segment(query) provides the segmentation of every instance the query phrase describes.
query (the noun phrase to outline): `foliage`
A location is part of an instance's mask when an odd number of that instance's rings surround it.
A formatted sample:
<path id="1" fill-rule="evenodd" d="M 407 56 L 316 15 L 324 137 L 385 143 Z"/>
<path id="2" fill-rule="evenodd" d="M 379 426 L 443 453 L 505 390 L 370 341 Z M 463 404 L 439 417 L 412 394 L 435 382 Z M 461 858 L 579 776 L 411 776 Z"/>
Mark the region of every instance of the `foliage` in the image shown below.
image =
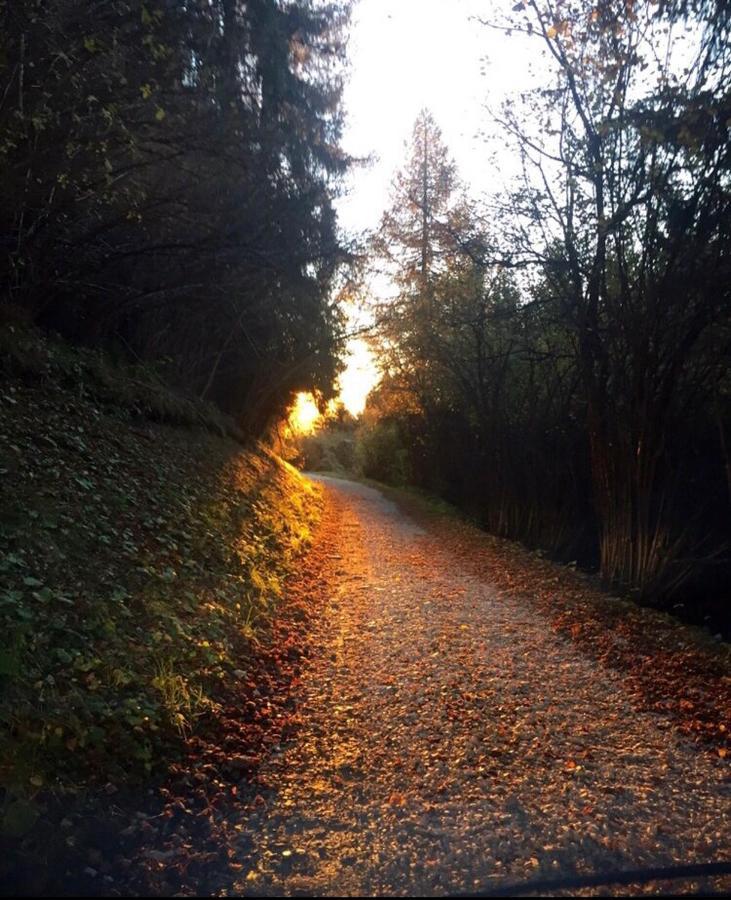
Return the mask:
<path id="1" fill-rule="evenodd" d="M 424 113 L 373 247 L 397 270 L 395 297 L 378 306 L 378 347 L 386 376 L 370 404 L 370 417 L 398 423 L 411 479 L 469 510 L 492 531 L 567 558 L 597 564 L 603 576 L 654 603 L 671 604 L 682 590 L 695 600 L 720 590 L 728 564 L 728 397 L 730 165 L 728 19 L 715 4 L 677 6 L 632 1 L 619 12 L 607 3 L 516 3 L 503 21 L 486 23 L 542 43 L 554 67 L 554 79 L 506 108 L 496 123 L 522 165 L 522 174 L 508 194 L 494 197 L 489 212 L 465 199 L 435 123 Z M 417 185 L 441 185 L 444 193 L 418 192 Z M 415 234 L 423 240 L 417 260 Z"/>
<path id="2" fill-rule="evenodd" d="M 72 347 L 65 341 L 49 336 L 26 324 L 13 324 L 0 327 L 0 369 L 6 377 L 19 377 L 31 383 L 52 383 L 76 391 L 104 406 L 125 410 L 133 417 L 171 424 L 205 428 L 216 434 L 229 436 L 244 443 L 245 437 L 233 421 L 212 404 L 179 390 L 173 390 L 166 381 L 164 365 L 112 359 L 108 354 L 89 348 Z"/>
<path id="3" fill-rule="evenodd" d="M 298 458 L 302 468 L 311 471 L 333 472 L 342 474 L 353 473 L 355 469 L 355 439 L 352 431 L 324 430 L 311 435 L 303 436 L 299 442 Z"/>
<path id="4" fill-rule="evenodd" d="M 334 344 L 341 323 L 329 299 L 330 285 L 344 254 L 337 237 L 332 197 L 348 162 L 338 145 L 341 125 L 340 97 L 347 7 L 339 3 L 216 0 L 171 4 L 163 0 L 105 3 L 91 15 L 83 0 L 1 2 L 0 69 L 5 87 L 0 117 L 0 269 L 4 286 L 2 302 L 24 311 L 33 322 L 57 330 L 73 340 L 149 362 L 165 360 L 168 376 L 201 398 L 213 400 L 250 433 L 258 434 L 300 388 L 330 389 L 336 367 Z"/>
<path id="5" fill-rule="evenodd" d="M 302 468 L 312 471 L 334 472 L 340 474 L 355 474 L 355 433 L 357 421 L 341 402 L 325 410 L 324 416 L 310 433 L 291 433 L 287 445 L 292 461 Z"/>
<path id="6" fill-rule="evenodd" d="M 247 450 L 226 438 L 208 432 L 152 423 L 115 404 L 105 407 L 80 375 L 75 390 L 61 384 L 57 368 L 38 371 L 30 381 L 4 377 L 2 387 L 3 427 L 0 436 L 0 466 L 6 487 L 0 517 L 0 635 L 0 787 L 3 799 L 2 826 L 5 838 L 22 836 L 52 796 L 99 790 L 107 783 L 129 785 L 141 782 L 175 756 L 182 737 L 196 730 L 201 717 L 216 716 L 227 686 L 247 668 L 251 645 L 257 641 L 281 595 L 283 580 L 308 542 L 319 508 L 317 492 L 290 467 L 261 448 Z M 78 352 L 74 371 L 88 372 L 89 356 Z M 38 353 L 55 360 L 54 351 L 39 345 Z M 75 351 L 67 350 L 66 360 L 71 366 Z"/>
<path id="7" fill-rule="evenodd" d="M 699 476 L 688 465 L 688 439 L 675 437 L 689 427 L 709 433 L 720 382 L 727 370 L 729 256 L 728 45 L 723 50 L 718 42 L 730 25 L 719 18 L 709 32 L 702 18 L 681 16 L 648 3 L 632 2 L 619 17 L 608 6 L 562 5 L 555 11 L 534 3 L 516 5 L 517 22 L 545 45 L 556 67 L 556 84 L 527 97 L 525 110 L 505 110 L 504 123 L 525 163 L 523 186 L 510 198 L 511 256 L 537 263 L 573 343 L 586 413 L 602 572 L 608 579 L 635 585 L 650 596 L 675 589 L 689 573 L 686 555 L 700 552 L 676 474 L 696 480 Z M 690 455 L 708 452 L 695 446 Z"/>
<path id="8" fill-rule="evenodd" d="M 408 484 L 411 480 L 410 462 L 401 424 L 395 420 L 382 419 L 372 424 L 365 424 L 359 429 L 356 456 L 358 469 L 365 477 L 396 486 Z"/>

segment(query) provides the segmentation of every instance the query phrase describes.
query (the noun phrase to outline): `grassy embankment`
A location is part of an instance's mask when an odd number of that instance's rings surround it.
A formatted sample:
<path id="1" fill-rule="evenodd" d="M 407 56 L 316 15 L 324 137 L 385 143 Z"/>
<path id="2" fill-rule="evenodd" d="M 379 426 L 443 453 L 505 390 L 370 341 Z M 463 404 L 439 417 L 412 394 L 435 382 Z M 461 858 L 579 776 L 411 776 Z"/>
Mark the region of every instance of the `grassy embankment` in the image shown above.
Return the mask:
<path id="1" fill-rule="evenodd" d="M 210 727 L 232 684 L 244 677 L 259 633 L 265 629 L 295 560 L 307 545 L 320 511 L 319 490 L 263 447 L 246 449 L 230 437 L 235 429 L 208 406 L 173 395 L 148 370 L 115 368 L 96 354 L 46 340 L 15 327 L 0 333 L 0 477 L 3 490 L 0 511 L 0 843 L 5 844 L 0 882 L 18 857 L 31 862 L 64 837 L 58 830 L 59 809 L 74 810 L 90 800 L 153 783 L 199 726 Z"/>

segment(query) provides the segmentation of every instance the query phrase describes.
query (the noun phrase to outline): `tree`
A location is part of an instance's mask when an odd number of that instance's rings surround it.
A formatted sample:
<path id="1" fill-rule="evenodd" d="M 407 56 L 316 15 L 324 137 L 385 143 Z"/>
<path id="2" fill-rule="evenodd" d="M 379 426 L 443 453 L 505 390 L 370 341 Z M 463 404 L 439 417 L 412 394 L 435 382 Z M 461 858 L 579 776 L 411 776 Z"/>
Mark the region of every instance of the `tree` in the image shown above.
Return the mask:
<path id="1" fill-rule="evenodd" d="M 511 257 L 540 265 L 575 339 L 586 410 L 596 507 L 600 526 L 601 571 L 610 580 L 630 584 L 650 596 L 665 595 L 692 571 L 692 524 L 675 473 L 689 462 L 687 449 L 677 439 L 706 398 L 717 396 L 719 380 L 726 370 L 729 298 L 729 165 L 728 118 L 730 93 L 728 43 L 719 42 L 719 31 L 728 33 L 728 17 L 721 22 L 715 4 L 698 5 L 714 11 L 714 30 L 705 30 L 702 18 L 692 19 L 682 39 L 672 29 L 682 16 L 679 6 L 631 1 L 619 15 L 612 4 L 579 3 L 550 5 L 533 1 L 516 5 L 512 26 L 534 35 L 547 49 L 556 71 L 556 85 L 534 92 L 524 115 L 508 109 L 502 123 L 514 138 L 525 165 L 525 184 L 510 200 Z"/>
<path id="2" fill-rule="evenodd" d="M 426 401 L 424 385 L 428 386 L 430 361 L 427 351 L 431 319 L 435 312 L 433 295 L 435 279 L 448 263 L 453 250 L 450 228 L 458 211 L 457 184 L 455 167 L 443 142 L 439 128 L 428 110 L 422 110 L 415 123 L 405 166 L 394 178 L 390 206 L 384 213 L 379 230 L 373 240 L 373 252 L 387 264 L 398 289 L 398 295 L 379 305 L 377 311 L 378 349 L 382 364 L 391 374 L 409 382 L 412 391 Z"/>
<path id="3" fill-rule="evenodd" d="M 392 188 L 390 208 L 384 213 L 376 243 L 378 251 L 398 265 L 398 279 L 400 284 L 425 291 L 433 270 L 438 270 L 450 248 L 448 236 L 450 218 L 454 212 L 455 194 L 458 188 L 454 164 L 450 158 L 439 128 L 430 112 L 425 109 L 420 112 L 414 125 L 406 165 L 395 177 Z"/>
<path id="4" fill-rule="evenodd" d="M 330 391 L 337 365 L 335 347 L 341 320 L 330 300 L 331 281 L 346 257 L 338 239 L 332 202 L 339 178 L 350 163 L 338 145 L 342 120 L 340 101 L 348 4 L 269 0 L 228 0 L 102 4 L 91 19 L 82 0 L 28 0 L 2 4 L 1 68 L 6 89 L 0 115 L 0 223 L 5 299 L 28 310 L 35 322 L 61 331 L 72 339 L 116 348 L 147 360 L 171 359 L 171 376 L 189 390 L 216 402 L 254 432 L 285 406 L 295 390 L 314 387 Z"/>
<path id="5" fill-rule="evenodd" d="M 363 446 L 372 472 L 409 472 L 412 480 L 466 507 L 494 532 L 567 553 L 576 545 L 578 493 L 583 481 L 576 478 L 576 429 L 561 421 L 572 401 L 572 378 L 557 346 L 565 336 L 551 329 L 546 317 L 524 303 L 513 275 L 488 259 L 493 242 L 472 206 L 458 190 L 455 170 L 431 120 L 419 119 L 404 171 L 397 176 L 391 206 L 385 215 L 377 243 L 394 266 L 398 296 L 379 305 L 377 342 L 385 375 L 366 412 Z M 400 461 L 392 471 L 385 463 L 390 453 Z"/>
<path id="6" fill-rule="evenodd" d="M 544 4 L 535 1 L 516 4 L 504 28 L 521 31 L 545 47 L 556 77 L 505 110 L 499 122 L 522 163 L 523 174 L 510 194 L 494 198 L 491 229 L 484 227 L 485 213 L 462 197 L 452 165 L 441 182 L 423 151 L 427 129 L 417 132 L 376 244 L 393 267 L 396 296 L 378 306 L 379 346 L 385 377 L 368 409 L 368 443 L 383 473 L 389 458 L 400 461 L 395 471 L 465 507 L 496 533 L 520 539 L 565 558 L 597 563 L 606 580 L 633 589 L 647 602 L 669 604 L 682 584 L 685 599 L 719 589 L 728 570 L 729 524 L 728 455 L 729 413 L 731 157 L 728 136 L 731 89 L 729 18 L 718 3 L 628 3 L 618 15 L 614 5 L 580 2 Z M 425 183 L 455 186 L 443 193 L 417 190 Z M 432 157 L 448 160 L 446 149 Z"/>

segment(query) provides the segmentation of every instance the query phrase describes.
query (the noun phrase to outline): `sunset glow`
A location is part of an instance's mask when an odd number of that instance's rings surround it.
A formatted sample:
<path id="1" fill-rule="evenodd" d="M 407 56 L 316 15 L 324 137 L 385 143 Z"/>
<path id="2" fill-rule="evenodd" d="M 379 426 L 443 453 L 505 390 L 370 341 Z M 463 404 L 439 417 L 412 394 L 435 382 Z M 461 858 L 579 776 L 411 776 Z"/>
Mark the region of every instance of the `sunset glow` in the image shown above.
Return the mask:
<path id="1" fill-rule="evenodd" d="M 378 382 L 379 374 L 372 354 L 365 342 L 361 340 L 352 340 L 348 347 L 348 356 L 345 369 L 339 378 L 340 390 L 339 398 L 345 407 L 352 415 L 357 416 L 363 411 L 368 394 Z"/>
<path id="2" fill-rule="evenodd" d="M 311 393 L 307 392 L 298 392 L 295 403 L 290 412 L 288 421 L 291 428 L 296 434 L 309 434 L 314 430 L 318 421 L 322 416 Z"/>
<path id="3" fill-rule="evenodd" d="M 379 374 L 372 354 L 367 345 L 361 340 L 354 340 L 349 343 L 346 366 L 339 379 L 340 391 L 335 401 L 331 401 L 329 408 L 334 408 L 339 400 L 353 416 L 359 416 L 363 411 L 368 394 L 378 382 Z M 312 433 L 318 426 L 323 417 L 319 410 L 314 398 L 310 392 L 299 392 L 289 413 L 288 422 L 293 432 L 300 435 Z"/>

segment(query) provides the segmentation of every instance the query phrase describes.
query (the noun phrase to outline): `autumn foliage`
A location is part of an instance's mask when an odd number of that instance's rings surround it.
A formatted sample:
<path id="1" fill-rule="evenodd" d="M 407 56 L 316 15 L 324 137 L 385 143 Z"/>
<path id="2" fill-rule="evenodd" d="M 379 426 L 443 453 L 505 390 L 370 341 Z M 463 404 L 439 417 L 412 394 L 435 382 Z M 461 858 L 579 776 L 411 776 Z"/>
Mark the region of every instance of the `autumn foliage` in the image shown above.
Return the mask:
<path id="1" fill-rule="evenodd" d="M 520 539 L 564 559 L 598 567 L 604 579 L 656 605 L 682 604 L 722 621 L 729 546 L 729 286 L 731 282 L 729 182 L 729 19 L 718 5 L 627 3 L 622 13 L 606 4 L 544 4 L 519 2 L 506 19 L 485 21 L 485 26 L 522 34 L 543 48 L 552 68 L 550 81 L 497 114 L 492 127 L 521 164 L 511 188 L 477 203 L 460 182 L 437 124 L 426 110 L 418 118 L 404 168 L 394 182 L 392 201 L 372 245 L 383 270 L 392 273 L 397 294 L 378 305 L 376 339 L 385 375 L 367 410 L 366 445 L 375 448 L 365 467 L 373 477 L 413 482 L 456 503 L 497 534 Z M 378 443 L 392 447 L 390 468 L 377 460 Z"/>

